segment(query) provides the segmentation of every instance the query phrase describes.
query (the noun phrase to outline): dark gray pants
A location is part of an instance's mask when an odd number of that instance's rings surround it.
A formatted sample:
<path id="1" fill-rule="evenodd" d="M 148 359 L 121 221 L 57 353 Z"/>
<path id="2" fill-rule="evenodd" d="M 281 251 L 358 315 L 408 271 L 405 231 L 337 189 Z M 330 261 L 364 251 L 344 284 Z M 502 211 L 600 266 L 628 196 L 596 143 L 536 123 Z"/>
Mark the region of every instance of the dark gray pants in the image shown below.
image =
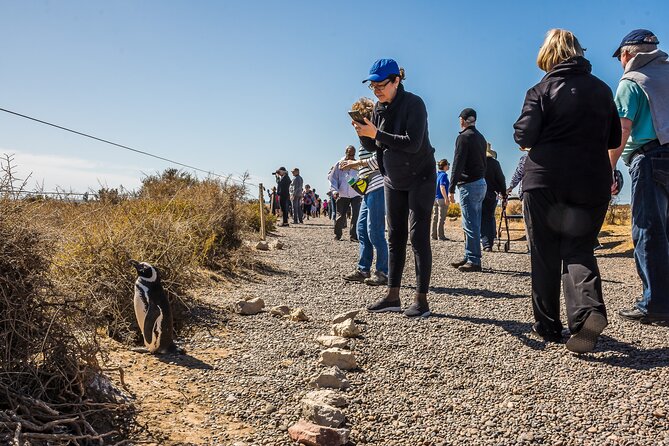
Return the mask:
<path id="1" fill-rule="evenodd" d="M 558 192 L 548 189 L 524 191 L 524 211 L 531 255 L 531 274 L 533 307 L 535 319 L 539 324 L 539 331 L 548 334 L 560 333 L 562 329 L 560 318 L 560 280 L 562 280 L 569 329 L 573 333 L 577 333 L 591 312 L 595 311 L 607 316 L 602 294 L 601 279 L 597 263 L 593 253 L 593 248 L 607 211 L 608 203 L 580 205 L 567 202 Z"/>
<path id="2" fill-rule="evenodd" d="M 346 227 L 346 217 L 349 207 L 351 208 L 351 213 L 350 238 L 357 239 L 357 233 L 356 229 L 358 216 L 362 197 L 360 196 L 350 198 L 342 197 L 340 196 L 336 201 L 336 217 L 334 229 L 335 235 L 337 238 L 341 238 L 343 233 L 343 228 Z"/>

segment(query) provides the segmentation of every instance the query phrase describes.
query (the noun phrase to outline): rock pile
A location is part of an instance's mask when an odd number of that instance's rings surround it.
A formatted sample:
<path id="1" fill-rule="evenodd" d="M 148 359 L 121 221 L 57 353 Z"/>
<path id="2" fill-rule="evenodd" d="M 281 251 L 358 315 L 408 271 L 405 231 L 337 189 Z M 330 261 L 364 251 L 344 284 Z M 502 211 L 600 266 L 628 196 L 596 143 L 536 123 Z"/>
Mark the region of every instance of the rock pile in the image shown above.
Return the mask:
<path id="1" fill-rule="evenodd" d="M 342 409 L 348 405 L 346 397 L 340 391 L 348 389 L 350 384 L 342 370 L 351 370 L 357 368 L 357 362 L 353 353 L 350 349 L 349 338 L 359 337 L 361 330 L 353 321 L 358 312 L 357 310 L 338 315 L 334 318 L 330 336 L 319 336 L 316 341 L 327 348 L 320 353 L 318 364 L 327 367 L 310 381 L 311 386 L 319 389 L 308 393 L 301 401 L 301 413 L 303 418 L 287 430 L 292 440 L 302 444 L 313 446 L 342 446 L 348 442 L 350 430 L 342 427 L 346 421 L 346 417 Z"/>

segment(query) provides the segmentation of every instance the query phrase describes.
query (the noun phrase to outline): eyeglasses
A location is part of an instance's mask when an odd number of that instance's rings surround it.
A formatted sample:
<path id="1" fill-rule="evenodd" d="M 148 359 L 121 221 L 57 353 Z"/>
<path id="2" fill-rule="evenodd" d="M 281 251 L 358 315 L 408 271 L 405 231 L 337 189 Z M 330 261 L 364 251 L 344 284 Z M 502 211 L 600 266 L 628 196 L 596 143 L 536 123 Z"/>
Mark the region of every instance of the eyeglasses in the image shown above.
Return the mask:
<path id="1" fill-rule="evenodd" d="M 384 89 L 391 81 L 389 80 L 386 81 L 382 83 L 372 84 L 374 83 L 370 83 L 368 86 L 369 89 L 375 91 L 379 91 Z"/>

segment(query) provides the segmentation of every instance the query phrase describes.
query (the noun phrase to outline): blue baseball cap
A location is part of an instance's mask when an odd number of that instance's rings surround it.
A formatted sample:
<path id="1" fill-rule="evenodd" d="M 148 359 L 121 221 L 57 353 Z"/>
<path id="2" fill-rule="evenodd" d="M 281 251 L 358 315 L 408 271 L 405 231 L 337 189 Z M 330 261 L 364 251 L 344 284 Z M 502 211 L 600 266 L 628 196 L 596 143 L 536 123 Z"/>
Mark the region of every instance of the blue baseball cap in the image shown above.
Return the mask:
<path id="1" fill-rule="evenodd" d="M 614 53 L 612 57 L 616 58 L 620 56 L 621 52 L 621 48 L 628 45 L 647 44 L 659 44 L 659 40 L 650 30 L 642 29 L 636 29 L 627 34 L 622 40 L 620 44 Z"/>
<path id="2" fill-rule="evenodd" d="M 388 78 L 391 74 L 399 75 L 400 73 L 399 67 L 396 61 L 392 59 L 378 59 L 372 66 L 369 71 L 369 76 L 361 82 L 365 83 L 365 82 L 369 81 L 379 82 Z"/>

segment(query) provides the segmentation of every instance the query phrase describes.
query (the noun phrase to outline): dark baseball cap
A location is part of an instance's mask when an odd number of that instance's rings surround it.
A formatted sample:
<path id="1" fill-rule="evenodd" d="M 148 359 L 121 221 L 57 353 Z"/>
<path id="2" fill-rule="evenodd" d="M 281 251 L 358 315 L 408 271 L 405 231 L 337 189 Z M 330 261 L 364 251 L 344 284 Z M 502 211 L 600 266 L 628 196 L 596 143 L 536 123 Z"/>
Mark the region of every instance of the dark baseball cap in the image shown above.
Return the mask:
<path id="1" fill-rule="evenodd" d="M 473 117 L 475 121 L 477 118 L 477 114 L 475 110 L 471 108 L 466 108 L 460 113 L 459 117 L 465 120 L 466 120 L 471 117 Z"/>
<path id="2" fill-rule="evenodd" d="M 628 45 L 647 44 L 659 44 L 659 40 L 650 30 L 642 29 L 636 29 L 627 34 L 622 40 L 620 44 L 614 53 L 612 57 L 616 58 L 620 56 L 621 52 L 621 48 Z"/>
<path id="3" fill-rule="evenodd" d="M 362 81 L 364 83 L 368 81 L 379 82 L 384 80 L 388 78 L 391 74 L 399 75 L 400 73 L 399 67 L 396 61 L 392 59 L 380 59 L 375 61 L 369 71 L 369 76 Z"/>
<path id="4" fill-rule="evenodd" d="M 285 167 L 281 167 L 277 169 L 275 173 L 279 173 L 281 171 L 287 171 Z"/>

